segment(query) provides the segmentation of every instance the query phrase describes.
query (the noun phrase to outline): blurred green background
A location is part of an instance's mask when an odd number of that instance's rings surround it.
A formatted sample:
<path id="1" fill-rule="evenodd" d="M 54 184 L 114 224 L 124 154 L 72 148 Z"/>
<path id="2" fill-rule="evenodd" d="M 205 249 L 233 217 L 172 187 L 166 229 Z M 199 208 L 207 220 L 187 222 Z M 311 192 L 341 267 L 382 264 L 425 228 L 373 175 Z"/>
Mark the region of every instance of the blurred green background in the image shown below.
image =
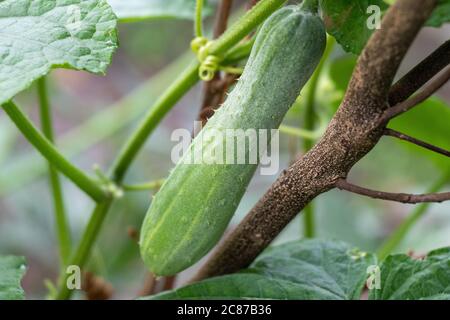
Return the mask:
<path id="1" fill-rule="evenodd" d="M 95 163 L 105 170 L 142 114 L 179 73 L 190 54 L 186 55 L 193 32 L 192 22 L 183 20 L 164 20 L 159 20 L 119 25 L 120 46 L 106 77 L 100 77 L 85 73 L 66 70 L 54 70 L 49 78 L 59 147 L 80 167 L 90 172 Z M 0 254 L 26 255 L 29 268 L 23 283 L 28 298 L 43 298 L 47 292 L 42 279 L 55 279 L 58 271 L 57 243 L 55 237 L 52 205 L 46 173 L 46 163 L 20 135 L 2 112 L 0 118 L 0 160 L 2 167 L 0 174 Z M 146 272 L 139 256 L 137 243 L 129 236 L 130 230 L 138 230 L 152 196 L 151 192 L 129 193 L 115 204 L 104 225 L 91 260 L 89 268 L 112 283 L 115 290 L 115 298 L 133 298 L 141 289 Z M 315 200 L 318 236 L 343 240 L 369 251 L 375 251 L 386 238 L 412 210 L 414 206 L 374 200 L 339 191 L 331 191 Z M 424 192 L 450 168 L 450 160 L 384 137 L 377 147 L 352 170 L 350 180 L 355 183 L 373 188 L 396 192 Z M 170 141 L 170 133 L 177 128 L 191 128 L 199 110 L 202 93 L 199 84 L 169 114 L 151 137 L 127 176 L 127 183 L 137 183 L 165 177 L 173 165 L 170 160 L 170 151 L 175 143 Z M 440 99 L 423 106 L 402 118 L 394 125 L 403 131 L 450 149 L 449 127 L 450 123 L 450 84 L 438 91 Z M 432 205 L 424 218 L 420 220 L 397 250 L 404 252 L 413 251 L 420 254 L 434 248 L 450 245 L 450 203 Z M 356 57 L 344 53 L 337 45 L 320 80 L 317 106 L 330 117 L 342 98 L 346 81 L 351 72 Z M 78 239 L 88 219 L 93 205 L 90 200 L 63 177 L 64 193 L 74 240 Z M 404 73 L 443 42 L 450 32 L 447 26 L 440 29 L 424 28 L 401 67 L 400 75 Z M 276 178 L 256 174 L 230 226 L 237 224 Z M 287 167 L 295 152 L 300 152 L 301 139 L 281 134 L 281 170 Z M 33 87 L 19 96 L 18 100 L 28 114 L 38 123 L 37 90 Z M 277 239 L 276 243 L 302 238 L 302 219 L 296 218 Z M 286 118 L 286 124 L 302 127 L 301 99 Z M 180 275 L 176 283 L 182 284 L 198 265 Z"/>

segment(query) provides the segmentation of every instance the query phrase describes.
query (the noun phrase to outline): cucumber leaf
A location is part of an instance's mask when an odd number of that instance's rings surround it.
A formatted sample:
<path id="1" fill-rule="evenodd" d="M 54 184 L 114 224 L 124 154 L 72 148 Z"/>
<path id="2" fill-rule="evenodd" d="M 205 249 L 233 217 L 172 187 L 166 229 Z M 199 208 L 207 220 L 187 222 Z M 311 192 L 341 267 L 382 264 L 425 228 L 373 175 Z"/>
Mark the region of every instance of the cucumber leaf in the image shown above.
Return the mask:
<path id="1" fill-rule="evenodd" d="M 106 0 L 60 0 L 54 1 L 32 0 L 2 0 L 0 4 L 0 104 L 12 99 L 16 94 L 29 87 L 33 81 L 47 74 L 52 68 L 61 67 L 87 71 L 98 74 L 104 74 L 111 61 L 111 57 L 117 46 L 116 17 Z"/>
<path id="2" fill-rule="evenodd" d="M 330 241 L 315 239 L 292 242 L 268 249 L 247 269 L 237 274 L 213 278 L 178 289 L 150 297 L 148 299 L 319 299 L 336 300 L 359 299 L 367 277 L 367 268 L 376 263 L 374 255 L 359 251 L 352 246 L 340 241 Z"/>
<path id="3" fill-rule="evenodd" d="M 381 17 L 394 1 L 378 0 L 361 0 L 357 1 L 339 0 L 320 0 L 320 5 L 323 17 L 328 33 L 334 37 L 344 50 L 359 55 L 375 29 L 368 27 L 368 19 L 375 14 L 375 11 L 368 11 L 369 6 L 378 6 Z M 446 23 L 450 22 L 450 0 L 439 0 L 438 4 L 431 16 L 426 23 L 426 26 L 439 27 Z"/>
<path id="4" fill-rule="evenodd" d="M 425 259 L 415 259 L 403 254 L 391 255 L 384 260 L 380 267 L 380 289 L 372 289 L 369 295 L 369 299 L 374 300 L 406 300 L 429 299 L 450 300 L 450 247 L 431 251 Z"/>
<path id="5" fill-rule="evenodd" d="M 193 20 L 195 15 L 195 10 L 196 0 L 116 0 L 108 0 L 108 1 L 121 22 L 132 22 L 146 20 L 166 18 L 175 19 L 186 19 Z M 212 13 L 212 6 L 208 3 L 211 1 L 207 1 L 204 6 L 203 11 L 205 15 Z"/>
<path id="6" fill-rule="evenodd" d="M 450 22 L 450 0 L 440 0 L 435 10 L 434 10 L 432 15 L 427 22 L 427 26 L 435 27 L 439 27 L 446 23 Z"/>
<path id="7" fill-rule="evenodd" d="M 374 30 L 369 28 L 367 24 L 368 18 L 374 13 L 367 13 L 369 7 L 374 5 L 380 8 L 380 12 L 383 12 L 389 6 L 381 0 L 362 0 L 358 1 L 338 0 L 321 0 L 320 4 L 324 20 L 328 33 L 335 37 L 338 43 L 342 46 L 345 51 L 357 54 L 361 52 Z"/>
<path id="8" fill-rule="evenodd" d="M 21 287 L 20 282 L 26 270 L 25 265 L 25 258 L 21 257 L 13 256 L 0 256 L 0 300 L 15 300 L 24 299 L 24 292 Z"/>

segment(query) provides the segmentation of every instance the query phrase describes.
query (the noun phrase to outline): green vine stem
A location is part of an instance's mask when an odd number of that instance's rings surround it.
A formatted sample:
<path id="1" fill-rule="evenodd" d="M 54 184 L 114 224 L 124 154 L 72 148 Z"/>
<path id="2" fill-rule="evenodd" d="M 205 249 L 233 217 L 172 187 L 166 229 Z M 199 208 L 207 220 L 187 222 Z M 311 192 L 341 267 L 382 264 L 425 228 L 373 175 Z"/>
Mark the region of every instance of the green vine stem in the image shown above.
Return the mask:
<path id="1" fill-rule="evenodd" d="M 118 101 L 93 114 L 87 119 L 78 125 L 64 133 L 58 139 L 58 148 L 68 157 L 74 157 L 85 151 L 91 147 L 101 142 L 127 127 L 134 124 L 140 119 L 150 103 L 154 103 L 162 91 L 166 89 L 173 80 L 173 75 L 181 72 L 192 59 L 192 55 L 190 51 L 183 54 L 155 75 L 142 83 L 135 89 Z M 47 171 L 46 161 L 41 161 L 40 155 L 36 154 L 33 149 L 4 168 L 8 173 L 0 172 L 0 195 L 9 193 L 38 178 Z"/>
<path id="2" fill-rule="evenodd" d="M 140 184 L 130 185 L 123 185 L 123 190 L 126 191 L 142 191 L 155 190 L 159 189 L 162 185 L 164 183 L 165 179 L 157 179 L 159 180 L 155 180 L 148 182 Z"/>
<path id="3" fill-rule="evenodd" d="M 75 166 L 60 153 L 48 139 L 44 137 L 28 118 L 11 100 L 3 105 L 4 110 L 17 127 L 31 144 L 55 167 L 75 183 L 76 185 L 93 199 L 98 202 L 103 200 L 108 197 L 107 193 L 103 190 L 101 186 L 93 180 L 82 171 Z"/>
<path id="4" fill-rule="evenodd" d="M 197 83 L 199 79 L 198 74 L 199 63 L 194 61 L 166 91 L 149 111 L 141 124 L 125 145 L 112 168 L 112 180 L 118 183 L 121 182 L 129 166 L 151 132 L 170 109 L 191 87 Z M 262 0 L 249 11 L 216 40 L 212 41 L 209 50 L 209 54 L 216 55 L 223 55 L 249 33 L 260 24 L 273 12 L 283 4 L 286 0 Z"/>
<path id="5" fill-rule="evenodd" d="M 79 266 L 81 268 L 84 266 L 89 256 L 89 254 L 100 230 L 102 224 L 106 215 L 112 204 L 114 198 L 110 198 L 98 204 L 95 207 L 87 226 L 81 238 L 81 240 L 73 256 L 71 257 L 69 265 Z M 59 300 L 64 300 L 69 299 L 73 291 L 68 288 L 67 281 L 70 275 L 62 268 L 58 285 L 59 285 L 59 290 L 55 298 Z"/>
<path id="6" fill-rule="evenodd" d="M 304 130 L 310 131 L 314 130 L 316 123 L 316 117 L 315 108 L 318 83 L 325 64 L 333 50 L 335 42 L 333 37 L 329 36 L 328 35 L 326 49 L 322 58 L 310 81 L 305 98 Z M 314 204 L 312 201 L 308 206 L 305 207 L 303 216 L 304 222 L 304 237 L 309 238 L 314 237 L 315 233 Z M 314 140 L 308 139 L 304 139 L 303 146 L 303 150 L 306 154 L 314 145 Z"/>
<path id="7" fill-rule="evenodd" d="M 126 172 L 137 154 L 146 141 L 147 138 L 164 116 L 189 89 L 198 82 L 198 62 L 193 62 L 168 89 L 162 94 L 149 111 L 134 133 L 125 144 L 116 161 L 111 168 L 112 181 L 120 185 Z M 109 199 L 97 205 L 92 213 L 86 229 L 82 236 L 79 244 L 74 255 L 70 260 L 69 264 L 78 266 L 83 268 L 88 258 L 93 245 L 94 244 L 104 220 L 112 204 L 113 199 Z M 63 269 L 60 275 L 59 284 L 59 290 L 55 298 L 59 300 L 65 300 L 70 298 L 73 292 L 67 288 L 67 280 L 69 276 Z"/>
<path id="8" fill-rule="evenodd" d="M 202 22 L 203 18 L 202 13 L 204 2 L 204 0 L 198 0 L 196 1 L 195 20 L 195 36 L 198 37 L 203 37 L 203 29 Z"/>
<path id="9" fill-rule="evenodd" d="M 221 64 L 224 65 L 228 65 L 236 63 L 248 57 L 250 54 L 255 41 L 255 36 L 250 39 L 242 42 L 238 44 L 234 47 L 229 50 L 226 57 L 222 62 Z"/>
<path id="10" fill-rule="evenodd" d="M 119 154 L 111 169 L 110 174 L 112 182 L 116 183 L 120 185 L 130 165 L 146 141 L 148 137 L 166 114 L 185 93 L 199 81 L 198 70 L 200 65 L 198 61 L 193 61 L 175 81 L 160 97 L 150 109 L 144 119 L 136 130 L 126 142 Z M 216 40 L 212 41 L 211 49 L 210 53 L 216 55 L 225 55 L 227 50 L 231 48 L 267 18 L 273 12 L 283 4 L 286 0 L 262 0 L 235 23 L 232 27 Z M 114 199 L 109 198 L 97 205 L 92 214 L 87 227 L 76 250 L 75 254 L 70 260 L 69 264 L 78 266 L 82 269 L 87 260 L 92 247 L 99 232 L 104 219 Z M 59 289 L 56 299 L 69 299 L 73 291 L 68 289 L 66 283 L 68 276 L 65 272 L 61 272 L 59 283 Z"/>
<path id="11" fill-rule="evenodd" d="M 286 2 L 286 0 L 263 0 L 259 2 L 240 19 L 228 29 L 227 29 L 223 35 L 216 40 L 212 41 L 209 50 L 209 54 L 219 56 L 225 53 L 260 24 L 273 12 Z"/>
<path id="12" fill-rule="evenodd" d="M 59 175 L 54 166 L 49 163 L 49 172 L 50 186 L 52 191 L 57 235 L 59 247 L 59 254 L 62 266 L 68 262 L 71 248 L 71 242 L 70 231 L 63 198 L 63 193 Z M 51 108 L 48 96 L 47 83 L 45 76 L 37 81 L 37 86 L 40 105 L 40 117 L 43 135 L 51 142 L 54 143 L 54 135 L 52 122 Z"/>
<path id="13" fill-rule="evenodd" d="M 112 177 L 113 181 L 120 183 L 134 158 L 146 141 L 148 137 L 154 129 L 166 114 L 185 93 L 199 81 L 198 74 L 199 62 L 192 62 L 187 68 L 179 77 L 160 97 L 150 109 L 137 129 L 127 142 L 112 167 Z"/>
<path id="14" fill-rule="evenodd" d="M 419 219 L 425 215 L 431 204 L 432 203 L 423 203 L 415 208 L 415 209 L 397 228 L 383 244 L 378 251 L 377 255 L 380 261 L 384 260 L 387 256 L 393 252 L 401 243 L 409 232 L 419 220 Z M 450 179 L 450 171 L 442 176 L 426 193 L 434 193 L 440 190 L 449 183 Z"/>
<path id="15" fill-rule="evenodd" d="M 320 131 L 312 131 L 294 127 L 286 125 L 281 125 L 279 128 L 280 133 L 286 134 L 292 136 L 302 138 L 306 140 L 315 140 L 320 137 L 321 132 L 322 133 L 321 129 Z"/>

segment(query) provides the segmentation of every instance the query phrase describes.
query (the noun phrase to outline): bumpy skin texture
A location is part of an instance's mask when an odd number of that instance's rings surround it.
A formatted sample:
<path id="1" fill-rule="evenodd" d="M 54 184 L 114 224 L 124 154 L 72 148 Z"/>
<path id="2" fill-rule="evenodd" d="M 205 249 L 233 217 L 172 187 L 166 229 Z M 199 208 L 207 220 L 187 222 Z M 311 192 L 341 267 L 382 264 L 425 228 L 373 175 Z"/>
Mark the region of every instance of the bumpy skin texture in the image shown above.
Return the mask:
<path id="1" fill-rule="evenodd" d="M 140 243 L 143 260 L 149 269 L 157 275 L 173 275 L 189 267 L 205 255 L 219 240 L 235 211 L 257 167 L 255 164 L 183 164 L 183 159 L 192 156 L 195 145 L 203 142 L 197 137 L 155 197 L 148 211 L 142 227 Z M 287 6 L 277 11 L 265 22 L 258 35 L 247 65 L 238 83 L 224 104 L 208 122 L 202 131 L 232 129 L 276 129 L 318 64 L 325 48 L 326 38 L 325 28 L 319 17 L 296 6 Z M 217 143 L 225 143 L 220 139 L 212 139 L 203 143 L 202 153 L 206 154 Z"/>

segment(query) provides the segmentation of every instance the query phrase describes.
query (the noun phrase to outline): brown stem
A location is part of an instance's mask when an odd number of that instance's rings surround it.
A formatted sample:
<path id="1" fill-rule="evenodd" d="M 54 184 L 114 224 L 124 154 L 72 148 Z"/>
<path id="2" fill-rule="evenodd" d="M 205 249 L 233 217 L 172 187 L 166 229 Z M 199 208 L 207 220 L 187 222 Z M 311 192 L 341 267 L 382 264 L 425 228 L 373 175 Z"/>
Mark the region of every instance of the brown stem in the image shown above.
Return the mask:
<path id="1" fill-rule="evenodd" d="M 415 194 L 397 193 L 392 193 L 373 190 L 354 185 L 348 182 L 344 179 L 340 179 L 336 181 L 336 187 L 341 190 L 343 190 L 365 196 L 372 198 L 398 202 L 412 204 L 428 202 L 434 203 L 438 203 L 450 200 L 450 192 L 442 193 L 436 193 L 413 195 Z"/>
<path id="2" fill-rule="evenodd" d="M 351 80 L 345 97 L 340 107 L 331 121 L 324 136 L 308 153 L 298 160 L 283 173 L 231 234 L 217 249 L 195 277 L 193 281 L 223 274 L 232 273 L 248 266 L 272 241 L 283 229 L 312 199 L 334 187 L 337 180 L 346 176 L 352 167 L 376 145 L 383 133 L 383 127 L 378 124 L 378 120 L 387 107 L 387 97 L 396 72 L 410 45 L 436 5 L 437 0 L 398 0 L 388 11 L 383 19 L 381 28 L 374 33 L 360 57 Z"/>
<path id="3" fill-rule="evenodd" d="M 145 278 L 143 288 L 139 291 L 138 295 L 139 297 L 151 295 L 155 293 L 156 284 L 157 282 L 155 277 L 152 273 L 148 272 L 147 271 Z"/>
<path id="4" fill-rule="evenodd" d="M 389 104 L 393 106 L 407 99 L 444 68 L 450 64 L 450 40 L 448 40 L 404 76 L 395 84 L 392 87 L 389 96 Z"/>
<path id="5" fill-rule="evenodd" d="M 214 27 L 213 36 L 214 38 L 218 38 L 220 35 L 224 33 L 227 28 L 228 19 L 232 8 L 233 0 L 222 0 L 219 5 L 218 12 L 217 10 L 216 22 Z"/>
<path id="6" fill-rule="evenodd" d="M 169 277 L 165 277 L 164 285 L 163 287 L 163 291 L 165 291 L 173 289 L 175 284 L 176 278 L 176 276 L 167 276 Z"/>
<path id="7" fill-rule="evenodd" d="M 387 109 L 383 116 L 380 120 L 382 122 L 386 122 L 395 117 L 413 108 L 427 99 L 443 86 L 450 78 L 450 67 L 448 67 L 426 85 L 423 90 L 416 95 L 409 99 L 399 103 L 391 108 Z"/>
<path id="8" fill-rule="evenodd" d="M 247 3 L 247 10 L 249 10 L 259 2 L 261 0 L 249 0 Z"/>
<path id="9" fill-rule="evenodd" d="M 90 272 L 85 272 L 83 281 L 82 285 L 82 289 L 85 293 L 86 299 L 89 300 L 106 300 L 111 299 L 114 292 L 114 290 L 111 284 L 102 278 Z"/>
<path id="10" fill-rule="evenodd" d="M 386 128 L 384 132 L 385 135 L 388 136 L 394 137 L 414 144 L 424 148 L 448 157 L 450 157 L 450 151 L 441 148 L 423 141 L 417 139 L 397 131 L 392 129 Z"/>

